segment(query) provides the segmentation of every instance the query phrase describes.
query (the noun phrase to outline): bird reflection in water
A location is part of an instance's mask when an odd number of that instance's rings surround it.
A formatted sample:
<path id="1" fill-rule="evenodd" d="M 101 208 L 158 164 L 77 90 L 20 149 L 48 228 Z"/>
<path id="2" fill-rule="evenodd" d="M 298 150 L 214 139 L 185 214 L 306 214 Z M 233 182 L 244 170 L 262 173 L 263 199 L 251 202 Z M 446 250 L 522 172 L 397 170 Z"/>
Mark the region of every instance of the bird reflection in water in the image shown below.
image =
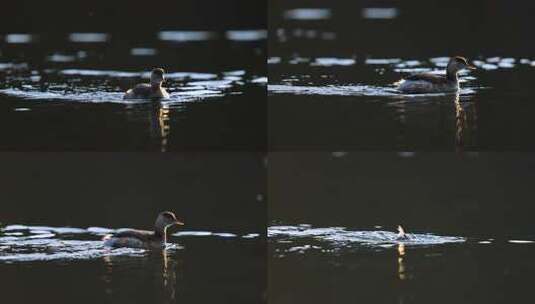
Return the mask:
<path id="1" fill-rule="evenodd" d="M 113 303 L 113 298 L 121 298 L 120 292 L 115 292 L 115 287 L 119 291 L 123 289 L 122 287 L 128 279 L 124 277 L 126 268 L 129 277 L 139 280 L 141 276 L 151 276 L 155 281 L 155 286 L 161 286 L 161 303 L 176 303 L 178 279 L 177 271 L 179 267 L 180 261 L 177 257 L 177 253 L 175 250 L 161 249 L 148 252 L 146 255 L 138 256 L 116 256 L 110 255 L 103 258 L 105 270 L 101 280 L 105 283 L 104 289 L 106 294 Z M 139 275 L 135 274 L 139 271 Z"/>
<path id="2" fill-rule="evenodd" d="M 405 250 L 405 246 L 403 243 L 399 243 L 397 248 L 398 252 L 398 277 L 400 280 L 404 280 L 407 279 L 405 263 L 404 262 Z"/>
<path id="3" fill-rule="evenodd" d="M 455 139 L 456 147 L 457 152 L 462 152 L 465 142 L 464 143 L 465 137 L 464 139 L 465 131 L 465 127 L 467 124 L 466 112 L 465 111 L 460 103 L 460 99 L 459 94 L 456 94 L 454 101 L 455 108 L 456 122 L 456 135 Z"/>
<path id="4" fill-rule="evenodd" d="M 456 124 L 455 145 L 457 153 L 462 153 L 467 144 L 476 145 L 475 135 L 477 128 L 477 115 L 476 106 L 472 101 L 469 105 L 473 105 L 473 110 L 470 116 L 464 107 L 460 100 L 460 95 L 456 93 L 454 101 Z"/>
<path id="5" fill-rule="evenodd" d="M 163 289 L 165 293 L 165 299 L 169 299 L 169 303 L 175 303 L 176 297 L 177 276 L 177 272 L 178 262 L 170 251 L 163 249 L 162 252 L 162 259 L 163 265 L 162 271 Z"/>
<path id="6" fill-rule="evenodd" d="M 411 301 L 411 295 L 407 291 L 407 285 L 411 277 L 408 271 L 405 260 L 406 253 L 405 249 L 405 245 L 402 241 L 397 244 L 397 276 L 400 283 L 399 288 L 398 303 L 403 304 Z"/>
<path id="7" fill-rule="evenodd" d="M 168 144 L 168 137 L 170 133 L 170 110 L 168 106 L 160 104 L 153 106 L 150 113 L 150 118 L 151 136 L 159 139 L 160 147 L 160 152 L 166 152 Z"/>
<path id="8" fill-rule="evenodd" d="M 159 150 L 162 152 L 166 152 L 167 150 L 168 138 L 170 131 L 170 129 L 169 108 L 164 106 L 160 106 L 158 112 L 158 120 L 160 128 L 161 149 Z"/>

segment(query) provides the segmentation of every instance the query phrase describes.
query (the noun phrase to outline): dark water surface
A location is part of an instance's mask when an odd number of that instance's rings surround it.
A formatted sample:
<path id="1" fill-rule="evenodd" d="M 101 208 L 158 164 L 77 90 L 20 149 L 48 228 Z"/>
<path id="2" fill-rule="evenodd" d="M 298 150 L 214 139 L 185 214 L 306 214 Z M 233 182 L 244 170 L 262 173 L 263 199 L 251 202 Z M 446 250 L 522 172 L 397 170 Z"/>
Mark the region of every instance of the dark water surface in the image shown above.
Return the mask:
<path id="1" fill-rule="evenodd" d="M 26 1 L 8 4 L 2 12 L 19 12 L 5 15 L 1 22 L 0 43 L 0 150 L 117 151 L 170 151 L 200 149 L 257 149 L 266 146 L 266 112 L 265 96 L 267 77 L 265 60 L 267 32 L 264 7 L 260 9 L 243 1 L 228 0 L 223 3 L 219 1 L 183 1 L 152 6 L 140 6 L 127 1 L 97 1 L 89 5 L 78 3 L 51 3 L 45 6 Z M 171 95 L 170 99 L 160 103 L 147 102 L 141 103 L 121 100 L 123 93 L 138 83 L 148 81 L 150 69 L 161 67 L 167 71 L 165 86 Z M 67 17 L 61 11 L 70 11 Z"/>
<path id="2" fill-rule="evenodd" d="M 403 2 L 383 1 L 379 3 L 368 1 L 361 2 L 333 1 L 326 3 L 315 1 L 273 1 L 269 11 L 269 138 L 270 146 L 276 150 L 336 149 L 355 150 L 422 150 L 445 151 L 474 150 L 533 150 L 531 115 L 535 110 L 531 85 L 535 78 L 534 43 L 528 39 L 529 31 L 531 3 L 509 5 L 507 1 L 473 1 L 469 3 L 452 1 Z M 439 73 L 444 70 L 449 56 L 464 55 L 477 66 L 479 70 L 461 74 L 461 96 L 437 94 L 418 96 L 400 94 L 394 90 L 394 83 L 409 73 L 431 71 Z M 497 20 L 508 20 L 508 32 Z"/>
<path id="3" fill-rule="evenodd" d="M 461 156 L 444 153 L 276 152 L 270 155 L 269 196 L 268 288 L 271 303 L 497 303 L 523 302 L 531 297 L 530 280 L 535 269 L 535 230 L 533 226 L 532 181 L 534 177 L 535 159 L 532 155 L 515 153 L 466 153 Z M 408 239 L 398 239 L 396 228 L 401 223 L 409 235 Z"/>
<path id="4" fill-rule="evenodd" d="M 0 283 L 3 300 L 10 303 L 52 302 L 59 303 L 177 303 L 181 302 L 196 303 L 220 302 L 225 303 L 259 303 L 265 301 L 266 278 L 265 207 L 265 174 L 263 155 L 252 153 L 184 153 L 162 154 L 108 153 L 2 154 L 0 179 L 5 188 L 1 195 L 2 211 L 0 218 Z M 157 213 L 163 210 L 171 210 L 186 224 L 179 229 L 171 228 L 166 250 L 148 251 L 136 249 L 111 249 L 103 247 L 101 237 L 120 228 L 151 229 Z"/>

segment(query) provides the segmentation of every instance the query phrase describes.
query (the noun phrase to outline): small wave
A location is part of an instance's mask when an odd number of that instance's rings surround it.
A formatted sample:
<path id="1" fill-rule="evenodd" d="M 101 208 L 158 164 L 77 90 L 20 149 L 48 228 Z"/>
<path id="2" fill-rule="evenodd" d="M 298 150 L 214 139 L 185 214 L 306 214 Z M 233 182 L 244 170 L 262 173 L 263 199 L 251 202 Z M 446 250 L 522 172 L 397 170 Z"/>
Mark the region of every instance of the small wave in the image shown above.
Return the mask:
<path id="1" fill-rule="evenodd" d="M 107 256 L 143 256 L 147 250 L 130 248 L 121 248 L 111 249 L 103 246 L 102 242 L 98 241 L 55 240 L 53 239 L 41 239 L 39 243 L 35 240 L 19 241 L 9 244 L 9 250 L 4 250 L 0 251 L 0 261 L 9 262 L 49 261 L 58 260 L 85 260 L 99 258 Z"/>
<path id="2" fill-rule="evenodd" d="M 234 233 L 224 232 L 199 231 L 180 231 L 173 234 L 172 235 L 172 236 L 179 237 L 210 237 L 231 238 L 235 238 L 240 237 L 246 239 L 253 239 L 259 237 L 259 234 L 253 233 L 251 233 L 240 236 Z"/>
<path id="3" fill-rule="evenodd" d="M 407 239 L 399 239 L 396 233 L 389 231 L 378 230 L 364 231 L 352 231 L 348 230 L 344 227 L 337 227 L 315 228 L 308 225 L 298 225 L 296 226 L 272 226 L 268 228 L 268 238 L 278 241 L 286 242 L 289 241 L 309 238 L 321 242 L 325 242 L 330 245 L 339 246 L 346 246 L 356 244 L 366 246 L 373 246 L 383 247 L 402 243 L 406 246 L 426 246 L 453 243 L 461 243 L 466 241 L 464 237 L 446 236 L 441 236 L 427 233 L 423 234 L 419 233 L 409 234 Z"/>
<path id="4" fill-rule="evenodd" d="M 150 72 L 147 71 L 131 72 L 112 70 L 79 69 L 65 69 L 59 71 L 59 74 L 73 76 L 73 75 L 78 76 L 104 77 L 115 78 L 127 78 L 138 77 L 146 79 L 150 79 Z M 217 74 L 210 73 L 192 72 L 173 72 L 165 74 L 166 79 L 172 79 L 181 80 L 185 79 L 200 80 L 206 80 L 213 79 L 217 78 Z"/>
<path id="5" fill-rule="evenodd" d="M 333 66 L 350 66 L 355 64 L 356 63 L 355 59 L 351 58 L 344 58 L 324 57 L 317 57 L 314 62 L 311 63 L 311 66 L 322 66 L 326 67 Z"/>
<path id="6" fill-rule="evenodd" d="M 392 88 L 370 86 L 368 85 L 359 85 L 337 86 L 332 85 L 324 86 L 304 86 L 282 85 L 268 85 L 268 92 L 278 94 L 312 95 L 323 95 L 346 96 L 393 96 L 398 95 L 397 91 Z"/>
<path id="7" fill-rule="evenodd" d="M 145 256 L 149 251 L 135 248 L 108 248 L 101 240 L 103 235 L 119 232 L 126 228 L 114 229 L 102 227 L 91 227 L 87 228 L 22 225 L 10 225 L 0 229 L 0 262 L 10 263 L 16 262 L 67 260 L 84 260 L 112 256 Z M 254 233 L 249 233 L 241 236 L 237 234 L 228 232 L 196 231 L 181 231 L 169 236 L 170 237 L 212 237 L 226 239 L 255 239 L 261 235 Z M 177 250 L 185 248 L 169 240 L 165 249 Z"/>
<path id="8" fill-rule="evenodd" d="M 0 93 L 22 99 L 37 100 L 72 101 L 90 103 L 113 103 L 131 105 L 151 103 L 151 100 L 132 99 L 128 100 L 123 99 L 124 91 L 117 91 L 120 87 L 112 85 L 107 81 L 101 81 L 97 78 L 114 78 L 118 79 L 127 78 L 150 78 L 150 72 L 133 72 L 110 70 L 76 69 L 65 69 L 61 70 L 48 70 L 43 73 L 55 74 L 65 77 L 78 76 L 75 86 L 64 83 L 49 83 L 44 90 L 41 83 L 33 81 L 33 77 L 41 77 L 32 74 L 26 83 L 22 84 L 16 82 L 16 87 L 9 87 L 9 79 L 4 85 L 6 89 L 0 89 Z M 268 78 L 264 77 L 249 78 L 245 70 L 233 70 L 223 72 L 219 75 L 212 73 L 186 72 L 177 72 L 165 74 L 168 82 L 164 85 L 170 94 L 170 98 L 160 101 L 161 104 L 170 107 L 187 102 L 199 101 L 211 98 L 223 97 L 228 94 L 236 94 L 240 92 L 240 87 L 247 84 L 257 85 L 264 85 Z M 15 66 L 6 64 L 6 70 Z M 83 85 L 86 81 L 89 85 Z"/>
<path id="9" fill-rule="evenodd" d="M 274 94 L 312 95 L 337 96 L 375 96 L 392 97 L 396 98 L 400 97 L 415 98 L 421 98 L 447 96 L 454 95 L 454 93 L 437 93 L 415 94 L 403 94 L 393 87 L 380 87 L 365 85 L 351 85 L 337 86 L 333 85 L 321 86 L 309 86 L 287 85 L 268 85 L 268 92 Z M 476 94 L 476 90 L 473 88 L 461 88 L 459 95 L 463 96 Z"/>
<path id="10" fill-rule="evenodd" d="M 509 243 L 516 244 L 531 244 L 535 243 L 535 241 L 531 240 L 508 240 Z"/>

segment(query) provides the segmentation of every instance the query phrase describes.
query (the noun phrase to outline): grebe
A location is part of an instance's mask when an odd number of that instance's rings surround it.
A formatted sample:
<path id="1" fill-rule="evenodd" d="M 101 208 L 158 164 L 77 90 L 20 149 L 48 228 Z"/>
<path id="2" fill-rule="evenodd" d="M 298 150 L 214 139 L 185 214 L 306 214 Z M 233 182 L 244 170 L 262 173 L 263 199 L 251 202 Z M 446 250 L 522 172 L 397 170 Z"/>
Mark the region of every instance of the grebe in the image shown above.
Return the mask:
<path id="1" fill-rule="evenodd" d="M 409 239 L 408 235 L 405 232 L 402 226 L 400 225 L 398 225 L 397 230 L 398 230 L 398 234 L 397 235 L 396 240 L 405 240 Z"/>
<path id="2" fill-rule="evenodd" d="M 133 88 L 128 90 L 125 94 L 123 98 L 126 99 L 156 99 L 169 98 L 169 94 L 167 92 L 162 86 L 163 81 L 165 80 L 164 75 L 165 71 L 161 68 L 157 68 L 152 70 L 150 78 L 150 84 L 138 84 Z"/>
<path id="3" fill-rule="evenodd" d="M 167 228 L 174 225 L 185 225 L 181 222 L 180 222 L 172 212 L 166 211 L 160 213 L 157 218 L 154 227 L 154 231 L 150 231 L 127 229 L 121 231 L 113 235 L 106 235 L 103 239 L 105 246 L 116 247 L 123 247 L 142 248 L 146 249 L 153 248 L 164 248 L 166 241 Z"/>
<path id="4" fill-rule="evenodd" d="M 428 93 L 455 92 L 459 90 L 458 72 L 464 69 L 468 69 L 472 70 L 476 68 L 468 63 L 464 57 L 457 56 L 450 59 L 447 66 L 445 75 L 439 75 L 428 73 L 413 74 L 403 79 L 396 83 L 400 92 L 409 94 Z"/>

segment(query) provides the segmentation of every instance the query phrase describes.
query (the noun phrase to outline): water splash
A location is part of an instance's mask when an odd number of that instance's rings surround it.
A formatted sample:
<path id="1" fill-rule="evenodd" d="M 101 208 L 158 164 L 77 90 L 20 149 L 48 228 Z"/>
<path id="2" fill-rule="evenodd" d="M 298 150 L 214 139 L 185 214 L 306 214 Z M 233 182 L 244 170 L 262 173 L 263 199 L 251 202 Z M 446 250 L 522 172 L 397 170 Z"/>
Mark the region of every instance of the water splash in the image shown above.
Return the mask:
<path id="1" fill-rule="evenodd" d="M 268 238 L 272 239 L 274 242 L 281 243 L 293 244 L 294 242 L 310 240 L 315 242 L 314 246 L 307 247 L 306 249 L 313 249 L 315 245 L 317 249 L 340 248 L 359 246 L 379 248 L 388 248 L 400 244 L 411 247 L 439 245 L 453 243 L 462 243 L 466 241 L 466 238 L 453 236 L 441 236 L 428 233 L 422 234 L 423 233 L 407 234 L 409 238 L 403 239 L 399 239 L 397 233 L 389 231 L 378 230 L 364 231 L 354 231 L 348 230 L 344 227 L 337 227 L 315 228 L 309 225 L 298 225 L 296 226 L 274 226 L 268 227 Z M 294 250 L 298 252 L 303 250 Z"/>

